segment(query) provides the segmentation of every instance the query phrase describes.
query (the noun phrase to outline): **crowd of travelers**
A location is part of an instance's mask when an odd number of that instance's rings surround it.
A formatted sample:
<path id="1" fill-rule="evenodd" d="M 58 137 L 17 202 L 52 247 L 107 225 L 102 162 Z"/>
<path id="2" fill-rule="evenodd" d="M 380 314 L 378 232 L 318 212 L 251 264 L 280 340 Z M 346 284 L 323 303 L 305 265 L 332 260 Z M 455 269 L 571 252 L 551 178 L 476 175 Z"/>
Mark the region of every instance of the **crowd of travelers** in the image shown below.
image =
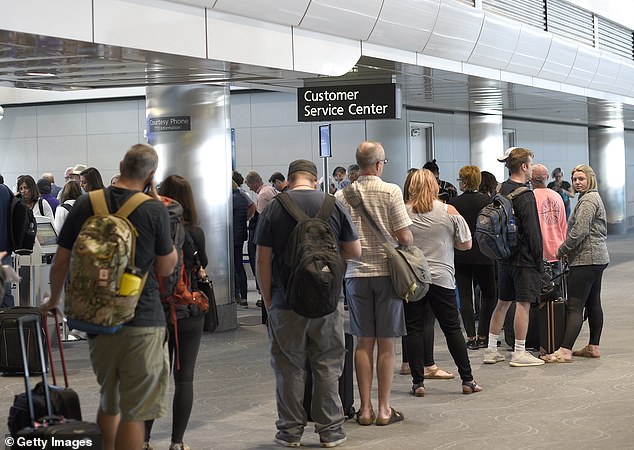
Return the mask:
<path id="1" fill-rule="evenodd" d="M 500 184 L 492 174 L 470 164 L 459 169 L 456 186 L 441 179 L 436 159 L 407 172 L 403 188 L 380 178 L 388 159 L 382 143 L 364 140 L 356 149 L 356 164 L 335 167 L 331 175 L 320 180 L 313 161 L 292 160 L 286 174 L 274 172 L 265 184 L 259 172 L 232 173 L 233 237 L 236 304 L 248 308 L 244 245 L 260 297 L 257 303 L 266 313 L 277 410 L 275 442 L 285 447 L 299 447 L 310 414 L 322 447 L 335 447 L 347 441 L 338 383 L 344 369 L 344 332 L 355 336 L 354 367 L 360 403 L 355 416 L 359 425 L 388 426 L 406 418 L 391 402 L 397 339 L 403 344 L 401 374 L 412 376 L 411 394 L 417 398 L 426 395 L 425 379 L 454 379 L 456 375 L 435 365 L 433 353 L 435 320 L 439 323 L 459 375 L 463 395 L 483 392 L 483 387 L 473 379 L 469 353 L 481 349 L 484 364 L 494 364 L 508 360 L 497 346 L 507 313 L 513 304 L 514 344 L 509 363 L 513 368 L 571 362 L 573 357 L 598 358 L 603 321 L 601 279 L 609 260 L 606 244 L 607 220 L 593 168 L 584 164 L 574 167 L 568 184 L 560 167 L 553 170 L 550 184 L 548 167 L 534 163 L 532 151 L 514 146 L 498 158 L 510 175 Z M 207 262 L 204 227 L 199 221 L 194 192 L 185 178 L 172 174 L 155 186 L 158 155 L 150 145 L 136 144 L 125 153 L 116 176 L 105 187 L 99 169 L 78 164 L 65 170 L 65 183 L 59 187 L 51 173 L 44 173 L 37 181 L 27 173 L 16 178 L 16 195 L 38 216 L 49 219 L 58 235 L 58 248 L 50 271 L 51 294 L 39 308 L 45 314 L 57 308 L 69 275 L 72 250 L 84 223 L 96 212 L 87 193 L 103 190 L 109 211 L 115 211 L 138 191 L 150 196 L 128 216 L 138 233 L 135 264 L 148 277 L 131 321 L 114 334 L 89 335 L 90 359 L 101 389 L 98 419 L 104 449 L 151 449 L 152 422 L 167 413 L 168 374 L 174 374 L 171 450 L 190 449 L 183 441 L 194 399 L 193 380 L 203 327 L 203 316 L 192 313 L 172 316 L 159 295 L 159 277 L 171 275 L 180 258 L 193 281 L 204 278 Z M 320 217 L 337 243 L 338 258 L 345 261 L 331 311 L 313 318 L 298 314 L 290 286 L 295 282 L 287 265 L 290 238 L 299 222 L 284 203 L 289 201 L 307 217 Z M 526 347 L 530 307 L 539 300 L 544 264 L 553 264 L 558 273 L 569 270 L 567 317 L 562 345 L 550 354 Z M 508 258 L 495 262 L 480 251 L 475 233 L 479 212 L 498 194 L 507 195 L 521 187 L 530 188 L 512 200 L 520 250 Z M 425 253 L 431 274 L 429 290 L 421 301 L 405 303 L 393 291 L 384 240 L 394 246 L 417 246 Z M 162 196 L 180 203 L 186 236 L 179 256 L 170 233 L 170 219 Z M 345 192 L 355 190 L 384 239 L 380 239 Z M 587 346 L 573 351 L 586 311 L 591 334 Z M 0 183 L 0 212 L 6 216 L 13 192 Z M 0 254 L 7 265 L 10 254 L 7 231 L 0 226 Z M 308 371 L 312 377 L 312 408 L 307 412 L 302 406 Z M 3 283 L 3 306 L 14 306 L 10 288 Z M 344 296 L 349 316 L 349 327 L 344 330 Z M 578 199 L 572 212 L 570 204 L 575 195 Z M 376 401 L 371 397 L 376 378 Z M 322 217 L 324 204 L 332 205 Z"/>

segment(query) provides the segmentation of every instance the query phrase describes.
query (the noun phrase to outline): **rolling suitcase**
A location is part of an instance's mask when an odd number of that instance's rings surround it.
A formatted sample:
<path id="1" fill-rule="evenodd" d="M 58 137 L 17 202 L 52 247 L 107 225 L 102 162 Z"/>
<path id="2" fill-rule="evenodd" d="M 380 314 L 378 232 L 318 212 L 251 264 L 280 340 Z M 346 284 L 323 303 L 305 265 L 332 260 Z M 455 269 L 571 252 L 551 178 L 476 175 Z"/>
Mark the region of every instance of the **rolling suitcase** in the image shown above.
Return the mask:
<path id="1" fill-rule="evenodd" d="M 14 307 L 0 308 L 0 372 L 6 375 L 22 374 L 24 370 L 20 348 L 17 320 L 21 317 L 39 317 L 40 313 L 38 307 L 26 307 L 18 306 Z M 26 326 L 26 337 L 28 368 L 31 373 L 39 373 L 40 369 L 40 364 L 38 352 L 38 346 L 36 341 L 35 322 L 29 322 Z M 46 365 L 47 355 L 45 355 L 45 363 Z"/>
<path id="2" fill-rule="evenodd" d="M 349 419 L 353 418 L 355 414 L 354 403 L 354 363 L 354 339 L 352 335 L 345 333 L 345 356 L 343 372 L 339 380 L 339 392 L 345 417 Z M 309 361 L 306 365 L 307 370 L 306 385 L 304 393 L 304 408 L 306 412 L 308 421 L 312 421 L 311 413 L 313 380 Z"/>
<path id="3" fill-rule="evenodd" d="M 559 349 L 563 340 L 565 331 L 566 321 L 567 287 L 567 282 L 566 277 L 567 270 L 551 279 L 558 284 L 557 292 L 562 294 L 558 298 L 545 301 L 540 303 L 539 309 L 540 350 L 542 354 L 549 354 Z"/>
<path id="4" fill-rule="evenodd" d="M 13 434 L 16 442 L 32 442 L 32 447 L 22 445 L 18 448 L 44 448 L 41 443 L 43 441 L 52 444 L 54 438 L 58 440 L 75 440 L 74 445 L 79 445 L 94 449 L 102 449 L 99 427 L 93 423 L 69 419 L 52 414 L 51 397 L 47 377 L 47 371 L 44 361 L 44 352 L 42 342 L 42 336 L 39 316 L 26 316 L 18 319 L 18 331 L 24 368 L 25 393 L 27 398 L 27 406 L 29 411 L 30 425 Z M 46 409 L 46 416 L 36 417 L 30 385 L 30 376 L 27 355 L 27 343 L 24 332 L 29 322 L 35 322 L 35 328 L 37 336 L 39 358 L 41 363 L 42 385 Z M 77 444 L 79 440 L 83 440 L 84 444 Z"/>
<path id="5" fill-rule="evenodd" d="M 67 371 L 61 339 L 61 333 L 59 320 L 57 314 L 55 314 L 55 327 L 57 331 L 57 336 L 60 347 L 60 356 L 64 379 L 65 383 L 65 387 L 57 386 L 57 382 L 53 360 L 51 341 L 48 334 L 48 327 L 45 327 L 46 342 L 50 364 L 50 368 L 53 380 L 53 385 L 48 386 L 51 399 L 51 411 L 53 415 L 60 416 L 69 419 L 82 420 L 81 410 L 78 395 L 74 390 L 68 387 L 68 380 Z M 15 433 L 21 429 L 30 426 L 31 422 L 29 411 L 27 393 L 22 393 L 15 396 L 13 404 L 10 409 L 8 421 L 8 428 L 11 433 Z M 40 417 L 48 415 L 47 403 L 46 402 L 43 382 L 40 382 L 32 389 L 31 394 L 35 417 Z"/>

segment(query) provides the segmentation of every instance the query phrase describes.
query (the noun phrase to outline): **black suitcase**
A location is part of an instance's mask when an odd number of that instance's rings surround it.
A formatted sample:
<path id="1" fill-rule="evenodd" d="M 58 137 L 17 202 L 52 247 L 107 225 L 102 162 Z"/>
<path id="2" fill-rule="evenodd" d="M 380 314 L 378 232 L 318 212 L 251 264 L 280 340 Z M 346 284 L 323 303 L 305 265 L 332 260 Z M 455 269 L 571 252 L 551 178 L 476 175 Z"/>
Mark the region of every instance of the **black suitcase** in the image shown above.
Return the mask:
<path id="1" fill-rule="evenodd" d="M 355 414 L 354 403 L 354 347 L 354 339 L 352 335 L 345 333 L 345 356 L 343 372 L 339 380 L 339 394 L 343 405 L 344 416 L 349 419 L 353 418 Z M 308 421 L 312 421 L 311 412 L 313 380 L 309 362 L 306 363 L 307 370 L 306 385 L 304 395 L 304 408 L 306 412 Z"/>
<path id="2" fill-rule="evenodd" d="M 45 365 L 40 320 L 39 316 L 26 316 L 18 319 L 18 330 L 24 370 L 25 390 L 30 419 L 30 426 L 24 428 L 13 434 L 16 442 L 31 442 L 33 446 L 21 445 L 15 448 L 44 448 L 41 440 L 47 443 L 47 448 L 52 446 L 54 436 L 57 440 L 74 441 L 70 447 L 81 446 L 93 449 L 102 449 L 99 427 L 94 423 L 68 419 L 52 414 L 51 398 L 47 378 L 47 369 Z M 30 322 L 35 324 L 38 346 L 38 353 L 41 366 L 42 383 L 47 413 L 44 417 L 36 417 L 30 386 L 30 377 L 27 356 L 27 347 L 25 335 L 25 330 Z M 79 440 L 83 440 L 83 444 L 79 444 Z"/>
<path id="3" fill-rule="evenodd" d="M 56 386 L 57 382 L 54 368 L 51 341 L 48 334 L 48 328 L 45 327 L 46 342 L 50 361 L 50 367 L 53 378 L 53 384 L 48 387 L 51 399 L 51 413 L 56 416 L 61 416 L 68 419 L 82 420 L 81 410 L 78 395 L 74 390 L 68 387 L 68 379 L 61 337 L 60 325 L 57 315 L 55 315 L 55 327 L 57 331 L 57 337 L 60 348 L 60 357 L 65 383 L 65 387 Z M 31 422 L 28 398 L 26 392 L 15 396 L 13 405 L 11 406 L 8 419 L 8 428 L 10 433 L 15 433 L 23 428 L 30 426 Z M 32 389 L 31 394 L 35 417 L 41 417 L 49 415 L 46 402 L 43 382 L 40 382 Z"/>
<path id="4" fill-rule="evenodd" d="M 14 375 L 24 373 L 24 368 L 20 351 L 17 320 L 21 317 L 28 316 L 35 317 L 40 315 L 39 308 L 35 307 L 17 307 L 0 308 L 0 372 L 5 375 Z M 26 329 L 27 356 L 30 373 L 40 373 L 40 364 L 36 339 L 35 326 L 35 322 L 29 322 Z M 45 354 L 45 365 L 47 358 Z"/>
<path id="5" fill-rule="evenodd" d="M 562 273 L 552 278 L 552 280 L 556 285 L 554 291 L 561 294 L 558 298 L 545 301 L 540 303 L 539 309 L 540 350 L 542 354 L 548 354 L 552 353 L 560 348 L 564 336 L 566 323 L 567 289 L 566 269 Z"/>

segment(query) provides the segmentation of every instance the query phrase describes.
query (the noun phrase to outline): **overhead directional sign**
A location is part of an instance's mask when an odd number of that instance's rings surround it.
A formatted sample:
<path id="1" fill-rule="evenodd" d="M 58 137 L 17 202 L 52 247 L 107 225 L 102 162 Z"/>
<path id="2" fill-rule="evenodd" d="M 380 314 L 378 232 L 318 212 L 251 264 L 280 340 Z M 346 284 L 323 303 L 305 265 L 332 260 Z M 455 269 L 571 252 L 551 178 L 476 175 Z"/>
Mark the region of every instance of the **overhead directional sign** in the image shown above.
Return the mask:
<path id="1" fill-rule="evenodd" d="M 399 118 L 401 106 L 398 85 L 389 84 L 356 85 L 317 87 L 306 87 L 298 89 L 298 122 L 324 121 L 360 120 L 381 119 L 390 119 Z"/>

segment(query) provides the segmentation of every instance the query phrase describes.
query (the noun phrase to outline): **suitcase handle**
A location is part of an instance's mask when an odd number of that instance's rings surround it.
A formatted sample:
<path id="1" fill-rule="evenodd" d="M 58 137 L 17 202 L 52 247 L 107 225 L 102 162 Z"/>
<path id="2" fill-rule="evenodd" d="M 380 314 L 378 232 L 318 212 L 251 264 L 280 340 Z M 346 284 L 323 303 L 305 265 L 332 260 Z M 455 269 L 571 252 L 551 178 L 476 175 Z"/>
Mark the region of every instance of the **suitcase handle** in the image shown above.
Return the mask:
<path id="1" fill-rule="evenodd" d="M 30 377 L 26 341 L 24 334 L 25 323 L 34 322 L 35 326 L 37 341 L 38 352 L 41 366 L 41 371 L 44 390 L 44 394 L 47 410 L 47 416 L 52 416 L 51 400 L 49 388 L 46 377 L 47 373 L 46 363 L 44 357 L 44 351 L 42 342 L 41 321 L 39 316 L 33 315 L 31 316 L 25 316 L 17 319 L 18 328 L 22 357 L 24 368 L 24 374 L 25 388 L 30 416 L 33 428 L 36 420 L 34 409 L 32 393 L 30 387 Z"/>
<path id="2" fill-rule="evenodd" d="M 69 384 L 68 380 L 67 369 L 62 341 L 59 319 L 58 314 L 61 314 L 57 308 L 54 308 L 48 312 L 55 318 L 55 323 L 60 353 L 60 357 L 64 379 L 65 387 L 68 388 Z M 51 374 L 53 380 L 53 384 L 57 385 L 56 375 L 54 365 L 52 350 L 52 345 L 51 345 L 48 327 L 48 321 L 44 328 L 47 347 L 50 362 Z"/>

